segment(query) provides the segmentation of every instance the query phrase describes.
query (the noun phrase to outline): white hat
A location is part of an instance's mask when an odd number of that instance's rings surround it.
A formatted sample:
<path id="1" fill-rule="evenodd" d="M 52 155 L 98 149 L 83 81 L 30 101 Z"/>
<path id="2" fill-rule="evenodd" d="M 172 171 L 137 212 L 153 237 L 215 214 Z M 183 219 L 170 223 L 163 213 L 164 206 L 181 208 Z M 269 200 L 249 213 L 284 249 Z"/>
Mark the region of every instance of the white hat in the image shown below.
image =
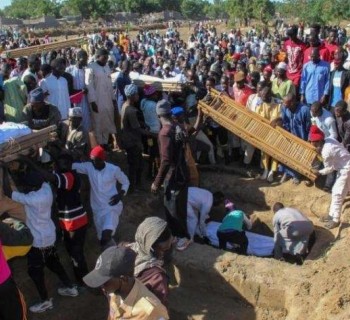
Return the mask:
<path id="1" fill-rule="evenodd" d="M 287 64 L 285 62 L 281 62 L 277 65 L 277 69 L 287 70 Z"/>
<path id="2" fill-rule="evenodd" d="M 80 107 L 73 107 L 75 108 L 70 108 L 69 111 L 69 117 L 73 117 L 82 118 L 82 108 Z"/>

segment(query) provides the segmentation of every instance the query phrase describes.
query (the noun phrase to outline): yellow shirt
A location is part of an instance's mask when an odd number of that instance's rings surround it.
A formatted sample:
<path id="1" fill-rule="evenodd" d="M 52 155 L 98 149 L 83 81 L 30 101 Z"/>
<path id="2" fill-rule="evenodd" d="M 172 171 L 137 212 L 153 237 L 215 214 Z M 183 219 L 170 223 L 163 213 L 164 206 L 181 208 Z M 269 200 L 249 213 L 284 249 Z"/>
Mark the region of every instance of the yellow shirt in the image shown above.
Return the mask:
<path id="1" fill-rule="evenodd" d="M 133 287 L 126 299 L 124 300 L 119 296 L 113 293 L 109 295 L 109 305 L 110 307 L 108 320 L 125 320 L 129 319 L 140 320 L 165 320 L 169 319 L 168 313 L 166 308 L 162 305 L 158 298 L 145 287 L 139 280 L 135 279 L 135 282 Z"/>
<path id="2" fill-rule="evenodd" d="M 256 113 L 268 120 L 271 121 L 277 118 L 281 117 L 281 106 L 280 104 L 272 103 L 274 102 L 268 103 L 264 102 L 256 108 Z"/>

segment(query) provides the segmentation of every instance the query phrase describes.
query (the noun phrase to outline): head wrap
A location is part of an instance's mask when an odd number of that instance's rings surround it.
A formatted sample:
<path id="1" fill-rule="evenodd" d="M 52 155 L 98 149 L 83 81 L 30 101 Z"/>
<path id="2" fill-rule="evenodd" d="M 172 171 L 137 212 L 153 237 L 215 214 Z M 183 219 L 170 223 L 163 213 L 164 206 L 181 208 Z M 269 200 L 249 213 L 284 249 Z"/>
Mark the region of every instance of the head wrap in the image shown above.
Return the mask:
<path id="1" fill-rule="evenodd" d="M 106 160 L 106 153 L 102 146 L 99 145 L 95 147 L 90 151 L 90 158 L 95 157 L 93 158 L 98 158 L 104 161 Z"/>
<path id="2" fill-rule="evenodd" d="M 271 66 L 267 66 L 264 68 L 264 72 L 272 73 L 273 70 L 272 70 Z"/>
<path id="3" fill-rule="evenodd" d="M 171 111 L 172 115 L 174 116 L 178 116 L 183 114 L 184 113 L 184 109 L 181 107 L 177 106 L 171 109 Z"/>
<path id="4" fill-rule="evenodd" d="M 277 65 L 277 69 L 287 70 L 287 64 L 285 62 L 281 62 Z"/>
<path id="5" fill-rule="evenodd" d="M 235 80 L 233 81 L 238 82 L 245 80 L 245 75 L 243 71 L 239 71 L 235 74 L 234 79 Z"/>
<path id="6" fill-rule="evenodd" d="M 316 142 L 323 141 L 325 139 L 325 135 L 324 134 L 316 125 L 312 125 L 310 128 L 309 137 L 309 141 L 312 142 Z"/>
<path id="7" fill-rule="evenodd" d="M 143 87 L 144 95 L 146 96 L 150 96 L 156 92 L 156 90 L 154 86 L 152 85 L 145 84 L 144 89 Z"/>
<path id="8" fill-rule="evenodd" d="M 130 97 L 136 95 L 138 92 L 138 87 L 134 84 L 130 84 L 126 86 L 124 90 L 126 97 Z"/>
<path id="9" fill-rule="evenodd" d="M 80 107 L 73 107 L 75 108 L 70 108 L 69 111 L 69 117 L 83 118 L 82 117 L 82 108 Z"/>
<path id="10" fill-rule="evenodd" d="M 227 199 L 225 201 L 225 208 L 229 210 L 234 210 L 235 207 L 233 202 L 231 200 Z"/>
<path id="11" fill-rule="evenodd" d="M 29 99 L 30 103 L 41 102 L 45 101 L 44 100 L 44 91 L 40 88 L 34 88 L 29 94 Z"/>
<path id="12" fill-rule="evenodd" d="M 156 106 L 156 112 L 158 116 L 165 116 L 171 114 L 171 106 L 169 102 L 167 100 L 163 99 L 159 101 L 158 102 Z"/>

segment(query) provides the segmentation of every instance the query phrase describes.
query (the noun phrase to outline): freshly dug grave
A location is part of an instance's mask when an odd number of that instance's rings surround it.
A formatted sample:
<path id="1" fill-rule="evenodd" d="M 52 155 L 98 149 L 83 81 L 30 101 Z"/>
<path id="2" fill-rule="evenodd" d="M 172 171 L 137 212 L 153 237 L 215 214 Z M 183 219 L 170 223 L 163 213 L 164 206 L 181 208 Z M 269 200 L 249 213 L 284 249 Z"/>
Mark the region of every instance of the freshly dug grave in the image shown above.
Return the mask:
<path id="1" fill-rule="evenodd" d="M 297 207 L 312 219 L 316 226 L 317 239 L 312 251 L 303 266 L 294 266 L 268 258 L 246 257 L 223 251 L 205 245 L 193 244 L 183 253 L 174 252 L 174 267 L 169 268 L 172 283 L 170 301 L 171 319 L 179 320 L 186 319 L 224 320 L 283 319 L 291 320 L 296 319 L 350 319 L 350 297 L 349 262 L 348 209 L 345 209 L 343 226 L 338 240 L 333 243 L 338 229 L 331 232 L 319 227 L 318 217 L 327 214 L 330 199 L 330 195 L 314 187 L 295 186 L 290 182 L 280 185 L 272 185 L 225 172 L 201 172 L 201 185 L 212 191 L 222 191 L 254 220 L 254 231 L 266 234 L 271 233 L 272 214 L 270 208 L 276 200 L 282 202 L 287 206 Z M 107 318 L 107 300 L 97 291 L 86 290 L 78 298 L 69 298 L 59 297 L 56 292 L 59 280 L 46 269 L 48 288 L 54 299 L 54 309 L 40 315 L 30 315 L 28 319 L 67 320 L 101 320 Z M 146 217 L 152 215 L 162 216 L 163 212 L 160 195 L 154 196 L 147 192 L 128 196 L 125 201 L 125 207 L 116 236 L 117 240 L 132 241 L 137 225 Z M 18 259 L 12 263 L 16 281 L 26 297 L 28 304 L 36 302 L 37 294 L 26 272 L 26 259 Z M 94 229 L 90 226 L 85 248 L 89 267 L 93 268 L 99 250 Z M 69 261 L 63 247 L 59 244 L 59 252 L 67 269 L 71 271 Z M 213 212 L 213 217 L 218 220 L 223 212 Z"/>

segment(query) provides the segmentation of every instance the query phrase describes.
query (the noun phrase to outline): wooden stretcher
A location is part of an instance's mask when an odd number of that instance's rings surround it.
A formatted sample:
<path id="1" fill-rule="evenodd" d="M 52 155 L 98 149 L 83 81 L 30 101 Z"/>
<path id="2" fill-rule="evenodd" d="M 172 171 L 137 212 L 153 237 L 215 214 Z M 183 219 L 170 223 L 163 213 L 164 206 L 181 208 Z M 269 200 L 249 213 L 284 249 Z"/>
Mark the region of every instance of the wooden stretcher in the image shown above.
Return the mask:
<path id="1" fill-rule="evenodd" d="M 155 87 L 157 91 L 178 92 L 182 92 L 183 88 L 184 88 L 185 84 L 172 80 L 162 79 L 155 77 L 144 75 L 140 75 L 140 76 L 136 78 L 132 78 L 133 83 L 139 87 L 139 88 L 143 88 L 146 84 L 151 85 Z"/>
<path id="2" fill-rule="evenodd" d="M 29 56 L 33 54 L 41 54 L 42 52 L 46 52 L 54 50 L 57 50 L 70 47 L 79 47 L 84 43 L 87 41 L 87 37 L 81 37 L 77 38 L 74 38 L 66 40 L 54 42 L 51 43 L 34 46 L 11 50 L 5 51 L 1 54 L 4 55 L 8 58 L 17 58 L 23 56 Z"/>
<path id="3" fill-rule="evenodd" d="M 5 143 L 0 144 L 0 161 L 6 163 L 17 159 L 19 155 L 26 155 L 30 154 L 34 150 L 40 148 L 45 147 L 48 142 L 56 139 L 55 134 L 57 127 L 54 125 L 40 130 L 34 131 L 30 134 L 17 138 Z"/>
<path id="4" fill-rule="evenodd" d="M 284 165 L 300 173 L 313 181 L 316 179 L 316 175 L 311 172 L 311 168 L 318 160 L 318 155 L 314 147 L 309 143 L 293 135 L 280 127 L 272 127 L 268 120 L 249 110 L 237 103 L 229 97 L 221 94 L 215 90 L 211 90 L 210 94 L 212 98 L 211 102 L 199 101 L 199 107 L 205 115 L 209 116 L 216 122 L 255 147 L 266 153 Z"/>

